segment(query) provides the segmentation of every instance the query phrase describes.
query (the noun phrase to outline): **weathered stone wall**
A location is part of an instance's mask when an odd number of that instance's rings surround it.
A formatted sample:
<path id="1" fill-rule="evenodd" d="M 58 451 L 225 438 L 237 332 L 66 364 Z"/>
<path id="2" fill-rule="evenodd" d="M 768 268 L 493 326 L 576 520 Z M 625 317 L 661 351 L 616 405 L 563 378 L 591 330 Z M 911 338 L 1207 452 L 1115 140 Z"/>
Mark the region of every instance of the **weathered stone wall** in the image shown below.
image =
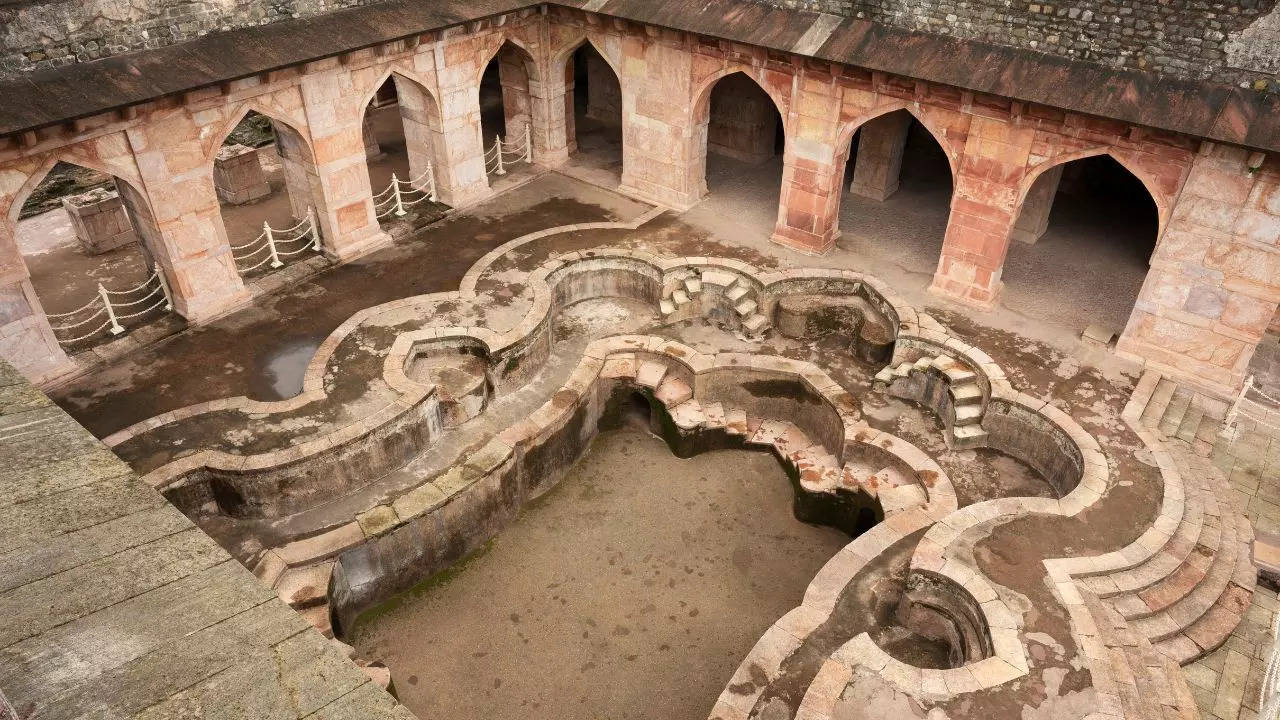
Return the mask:
<path id="1" fill-rule="evenodd" d="M 207 0 L 195 2 L 179 0 L 0 0 L 0 74 L 53 67 L 93 60 L 135 50 L 160 47 L 193 39 L 213 31 L 260 25 L 292 18 L 312 16 L 348 7 L 370 4 L 379 0 L 268 0 L 264 2 L 237 2 L 233 0 Z"/>
<path id="2" fill-rule="evenodd" d="M 1261 80 L 1274 90 L 1280 70 L 1280 11 L 1275 0 L 1237 0 L 1222 4 L 1180 0 L 1149 2 L 1141 0 L 1077 0 L 1068 4 L 1044 0 L 976 0 L 967 3 L 948 0 L 763 0 L 769 4 L 856 17 L 903 28 L 983 41 L 1071 58 L 1185 78 L 1212 79 L 1251 86 Z"/>

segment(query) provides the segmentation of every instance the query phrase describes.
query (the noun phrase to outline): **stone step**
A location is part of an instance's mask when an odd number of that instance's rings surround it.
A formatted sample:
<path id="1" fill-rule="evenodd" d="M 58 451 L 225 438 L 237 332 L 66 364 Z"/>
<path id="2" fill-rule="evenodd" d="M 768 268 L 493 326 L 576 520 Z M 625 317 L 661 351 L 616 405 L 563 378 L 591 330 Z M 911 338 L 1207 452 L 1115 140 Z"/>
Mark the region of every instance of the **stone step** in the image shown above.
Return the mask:
<path id="1" fill-rule="evenodd" d="M 1176 438 L 1189 444 L 1193 444 L 1197 436 L 1200 425 L 1205 413 L 1202 407 L 1193 401 L 1192 405 L 1188 409 L 1183 419 L 1174 434 Z"/>
<path id="2" fill-rule="evenodd" d="M 282 573 L 276 583 L 275 588 L 279 597 L 287 604 L 296 609 L 313 607 L 327 602 L 330 577 L 334 564 L 331 560 L 314 565 L 289 569 Z"/>
<path id="3" fill-rule="evenodd" d="M 894 368 L 889 365 L 877 372 L 874 378 L 875 382 L 886 384 L 890 383 L 894 378 Z"/>
<path id="4" fill-rule="evenodd" d="M 960 385 L 953 385 L 950 389 L 951 394 L 954 401 L 957 406 L 970 405 L 980 405 L 982 401 L 982 391 L 980 386 L 974 380 Z"/>
<path id="5" fill-rule="evenodd" d="M 1159 422 L 1157 428 L 1164 437 L 1174 437 L 1191 405 L 1192 393 L 1179 389 L 1174 393 Z"/>
<path id="6" fill-rule="evenodd" d="M 767 330 L 769 326 L 769 322 L 763 315 L 756 313 L 746 318 L 743 322 L 743 327 L 749 334 L 758 335 Z"/>
<path id="7" fill-rule="evenodd" d="M 690 295 L 699 293 L 702 289 L 702 280 L 697 276 L 689 276 L 683 282 L 683 286 L 686 292 L 690 294 Z"/>
<path id="8" fill-rule="evenodd" d="M 660 302 L 660 311 L 663 316 L 670 315 L 675 312 L 676 308 L 674 303 L 670 300 L 666 299 L 662 299 Z"/>
<path id="9" fill-rule="evenodd" d="M 707 425 L 707 420 L 705 412 L 698 400 L 688 399 L 668 409 L 672 420 L 677 427 L 685 431 L 690 431 Z M 664 382 L 664 386 L 668 383 Z"/>
<path id="10" fill-rule="evenodd" d="M 739 277 L 732 273 L 718 270 L 708 270 L 701 273 L 701 283 L 705 286 L 711 286 L 723 288 L 728 288 L 734 285 L 737 281 Z"/>
<path id="11" fill-rule="evenodd" d="M 748 417 L 745 410 L 737 408 L 725 408 L 725 423 L 726 429 L 729 434 L 740 435 L 746 435 L 749 431 Z"/>
<path id="12" fill-rule="evenodd" d="M 641 362 L 637 370 L 636 377 L 637 383 L 656 391 L 666 374 L 668 369 L 665 364 L 657 361 L 649 360 Z"/>
<path id="13" fill-rule="evenodd" d="M 656 399 L 663 403 L 668 408 L 674 408 L 690 400 L 693 396 L 693 392 L 689 385 L 682 380 L 671 375 L 666 375 L 656 389 L 654 394 Z"/>
<path id="14" fill-rule="evenodd" d="M 1142 412 L 1140 418 L 1141 424 L 1149 428 L 1155 428 L 1164 414 L 1177 388 L 1176 383 L 1162 378 L 1156 387 L 1148 403 Z"/>
<path id="15" fill-rule="evenodd" d="M 982 415 L 982 410 L 980 405 L 971 404 L 955 407 L 955 426 L 971 425 L 979 422 Z"/>
<path id="16" fill-rule="evenodd" d="M 1154 644 L 1157 650 L 1182 665 L 1195 661 L 1222 646 L 1242 620 L 1249 607 L 1252 596 L 1252 587 L 1247 588 L 1232 583 L 1209 610 L 1183 631 Z"/>
<path id="17" fill-rule="evenodd" d="M 1142 632 L 1154 643 L 1171 637 L 1191 625 L 1210 609 L 1225 591 L 1234 573 L 1239 546 L 1233 526 L 1234 522 L 1224 524 L 1223 540 L 1217 552 L 1210 557 L 1208 564 L 1201 567 L 1187 562 L 1167 580 L 1139 594 L 1151 611 L 1143 617 L 1132 620 L 1134 628 Z M 1194 554 L 1189 557 L 1204 557 Z"/>
<path id="18" fill-rule="evenodd" d="M 735 284 L 728 289 L 725 294 L 728 299 L 735 304 L 744 297 L 749 294 L 750 290 L 744 286 L 735 282 Z"/>
<path id="19" fill-rule="evenodd" d="M 718 429 L 725 428 L 727 421 L 725 408 L 720 402 L 704 404 L 703 410 L 706 421 L 707 428 Z"/>
<path id="20" fill-rule="evenodd" d="M 740 318 L 744 318 L 754 313 L 757 307 L 757 303 L 753 300 L 749 299 L 744 299 L 735 305 L 735 311 Z"/>
<path id="21" fill-rule="evenodd" d="M 958 449 L 968 449 L 985 445 L 987 433 L 980 425 L 965 425 L 953 428 L 951 435 L 953 439 L 954 446 Z"/>
<path id="22" fill-rule="evenodd" d="M 677 306 L 689 303 L 691 299 L 684 289 L 677 289 L 672 294 L 671 299 Z"/>

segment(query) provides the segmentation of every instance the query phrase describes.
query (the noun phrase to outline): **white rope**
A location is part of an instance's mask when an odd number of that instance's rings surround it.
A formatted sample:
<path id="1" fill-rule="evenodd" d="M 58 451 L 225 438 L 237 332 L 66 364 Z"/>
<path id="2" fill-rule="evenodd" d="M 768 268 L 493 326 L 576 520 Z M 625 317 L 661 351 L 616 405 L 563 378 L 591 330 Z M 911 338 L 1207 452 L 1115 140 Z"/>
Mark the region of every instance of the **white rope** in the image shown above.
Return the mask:
<path id="1" fill-rule="evenodd" d="M 292 251 L 277 251 L 277 255 L 280 257 L 288 257 L 302 253 L 310 249 L 310 246 L 304 246 Z"/>
<path id="2" fill-rule="evenodd" d="M 111 320 L 108 320 L 92 331 L 83 335 L 68 339 L 59 339 L 59 343 L 69 345 L 91 337 L 96 335 L 111 324 Z"/>
<path id="3" fill-rule="evenodd" d="M 50 318 L 56 318 L 69 317 L 89 308 L 100 301 L 100 297 L 95 297 L 83 306 L 71 311 L 63 313 L 46 313 L 46 316 Z M 98 312 L 102 311 L 100 308 Z"/>
<path id="4" fill-rule="evenodd" d="M 106 312 L 106 308 L 102 308 L 85 319 L 79 322 L 73 324 L 54 326 L 50 327 L 55 331 L 64 330 L 71 330 L 87 324 L 100 315 Z"/>
<path id="5" fill-rule="evenodd" d="M 125 303 L 113 303 L 113 308 L 118 307 L 131 307 L 140 304 L 161 292 L 162 288 L 158 286 L 145 296 L 137 300 Z"/>
<path id="6" fill-rule="evenodd" d="M 249 267 L 241 268 L 241 272 L 247 273 L 257 269 L 261 267 L 272 260 L 270 254 L 269 254 L 257 263 Z"/>
<path id="7" fill-rule="evenodd" d="M 104 292 L 110 295 L 124 295 L 132 293 L 145 288 L 151 281 L 156 279 L 157 274 L 153 271 L 143 282 L 136 286 L 127 290 L 119 291 L 108 290 L 104 288 Z"/>
<path id="8" fill-rule="evenodd" d="M 273 232 L 278 233 L 288 233 L 293 231 L 307 224 L 310 221 L 306 218 L 304 218 L 293 226 L 288 228 L 277 230 L 273 229 Z"/>
<path id="9" fill-rule="evenodd" d="M 142 315 L 162 306 L 166 301 L 162 299 L 149 307 L 137 312 L 130 314 L 117 316 L 117 321 L 131 319 Z"/>
<path id="10" fill-rule="evenodd" d="M 1263 390 L 1261 384 L 1255 381 L 1251 383 L 1250 387 L 1246 388 L 1245 392 L 1247 393 L 1251 390 L 1264 398 L 1273 404 L 1280 405 L 1280 398 L 1277 398 L 1270 395 Z"/>
<path id="11" fill-rule="evenodd" d="M 231 245 L 230 248 L 233 251 L 243 249 L 265 239 L 265 231 L 259 233 L 259 235 L 253 239 L 241 245 Z"/>
<path id="12" fill-rule="evenodd" d="M 238 260 L 245 260 L 255 255 L 270 247 L 265 243 L 251 252 L 242 254 L 237 256 L 233 252 L 233 259 Z"/>

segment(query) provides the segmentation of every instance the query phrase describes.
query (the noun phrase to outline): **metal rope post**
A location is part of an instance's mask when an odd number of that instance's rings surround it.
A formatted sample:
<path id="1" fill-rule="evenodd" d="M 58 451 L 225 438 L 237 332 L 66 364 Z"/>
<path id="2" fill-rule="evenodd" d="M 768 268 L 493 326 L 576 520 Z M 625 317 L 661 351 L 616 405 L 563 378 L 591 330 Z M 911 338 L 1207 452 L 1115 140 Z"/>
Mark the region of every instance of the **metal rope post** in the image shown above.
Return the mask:
<path id="1" fill-rule="evenodd" d="M 428 197 L 430 202 L 437 202 L 438 200 L 436 182 L 434 175 L 434 167 L 433 163 L 428 163 L 426 172 L 429 183 L 430 191 Z"/>
<path id="2" fill-rule="evenodd" d="M 283 263 L 279 258 L 274 239 L 273 232 L 268 223 L 264 221 L 264 232 L 271 259 L 270 267 L 275 268 L 281 267 Z"/>
<path id="3" fill-rule="evenodd" d="M 1234 425 L 1240 407 L 1247 393 L 1253 384 L 1254 376 L 1250 375 L 1246 379 L 1238 396 L 1229 411 L 1224 422 L 1225 426 L 1230 427 Z"/>
<path id="4" fill-rule="evenodd" d="M 107 293 L 107 292 L 100 282 L 97 289 L 105 307 L 110 327 L 110 331 L 112 335 L 118 335 L 126 331 L 118 322 Z"/>
<path id="5" fill-rule="evenodd" d="M 394 213 L 397 216 L 404 216 L 406 212 L 403 205 L 399 182 L 397 176 L 393 172 L 392 179 L 392 183 L 394 199 L 396 209 Z"/>
<path id="6" fill-rule="evenodd" d="M 532 162 L 531 141 L 531 123 L 527 122 L 524 128 L 524 142 L 525 146 L 524 161 L 530 163 Z"/>
<path id="7" fill-rule="evenodd" d="M 157 265 L 153 265 L 153 271 L 156 276 L 165 299 L 165 310 L 172 310 L 173 306 L 171 294 L 165 277 Z"/>
<path id="8" fill-rule="evenodd" d="M 309 232 L 313 241 L 312 248 L 315 252 L 321 252 L 322 248 L 319 234 L 317 229 L 315 216 L 313 207 L 309 207 L 307 213 L 307 218 L 309 225 Z"/>
<path id="9" fill-rule="evenodd" d="M 495 145 L 497 160 L 497 167 L 494 174 L 500 176 L 506 174 L 503 160 L 502 139 L 500 135 L 496 135 L 495 138 Z"/>

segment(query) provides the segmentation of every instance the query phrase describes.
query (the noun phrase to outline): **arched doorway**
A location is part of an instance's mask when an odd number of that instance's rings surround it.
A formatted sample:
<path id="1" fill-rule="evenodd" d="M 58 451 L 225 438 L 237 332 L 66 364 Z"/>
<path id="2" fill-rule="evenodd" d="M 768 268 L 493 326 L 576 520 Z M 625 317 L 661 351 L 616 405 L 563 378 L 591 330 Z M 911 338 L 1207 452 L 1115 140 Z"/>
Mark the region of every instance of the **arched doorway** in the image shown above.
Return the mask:
<path id="1" fill-rule="evenodd" d="M 425 222 L 439 217 L 445 207 L 437 203 L 436 171 L 444 160 L 439 110 L 434 97 L 420 84 L 398 73 L 392 73 L 381 84 L 364 108 L 363 126 L 367 166 L 375 201 L 375 213 L 381 223 L 387 223 L 412 213 L 415 222 Z"/>
<path id="2" fill-rule="evenodd" d="M 480 123 L 487 172 L 491 175 L 504 175 L 510 166 L 529 161 L 532 157 L 531 145 L 532 99 L 529 83 L 536 74 L 535 63 L 527 51 L 509 40 L 504 42 L 485 68 L 479 85 Z"/>
<path id="3" fill-rule="evenodd" d="M 250 109 L 227 135 L 213 158 L 213 176 L 221 217 L 237 268 L 244 277 L 254 277 L 321 252 L 320 227 L 325 201 L 310 146 L 298 131 L 287 124 Z"/>
<path id="4" fill-rule="evenodd" d="M 1069 161 L 1041 172 L 1026 192 L 1011 237 L 1001 277 L 1004 284 L 1002 303 L 1011 310 L 1077 333 L 1092 325 L 1118 335 L 1124 328 L 1145 278 L 1159 231 L 1159 215 L 1154 199 L 1141 180 L 1108 154 Z M 1203 297 L 1189 302 L 1221 302 L 1215 297 Z"/>
<path id="5" fill-rule="evenodd" d="M 587 174 L 591 180 L 612 186 L 621 182 L 623 156 L 622 113 L 622 95 L 619 80 L 612 66 L 604 59 L 591 42 L 584 40 L 567 59 L 565 69 L 566 95 L 565 112 L 566 134 L 570 159 L 567 167 L 579 174 Z"/>
<path id="6" fill-rule="evenodd" d="M 904 108 L 871 118 L 856 129 L 846 151 L 839 220 L 839 247 L 861 258 L 866 267 L 886 280 L 922 288 L 928 285 L 937 264 L 948 222 L 952 192 L 952 170 L 946 152 L 926 126 Z"/>
<path id="7" fill-rule="evenodd" d="M 59 345 L 69 354 L 107 342 L 130 329 L 166 315 L 173 307 L 156 256 L 162 238 L 144 196 L 129 183 L 108 173 L 69 162 L 57 162 L 9 213 L 17 248 L 30 275 L 30 282 Z"/>
<path id="8" fill-rule="evenodd" d="M 695 107 L 701 138 L 700 148 L 704 156 L 701 193 L 707 197 L 704 207 L 713 213 L 766 234 L 771 232 L 776 222 L 782 183 L 782 164 L 785 141 L 785 133 L 781 110 L 770 95 L 752 78 L 742 72 L 734 72 L 719 79 L 712 85 Z"/>

